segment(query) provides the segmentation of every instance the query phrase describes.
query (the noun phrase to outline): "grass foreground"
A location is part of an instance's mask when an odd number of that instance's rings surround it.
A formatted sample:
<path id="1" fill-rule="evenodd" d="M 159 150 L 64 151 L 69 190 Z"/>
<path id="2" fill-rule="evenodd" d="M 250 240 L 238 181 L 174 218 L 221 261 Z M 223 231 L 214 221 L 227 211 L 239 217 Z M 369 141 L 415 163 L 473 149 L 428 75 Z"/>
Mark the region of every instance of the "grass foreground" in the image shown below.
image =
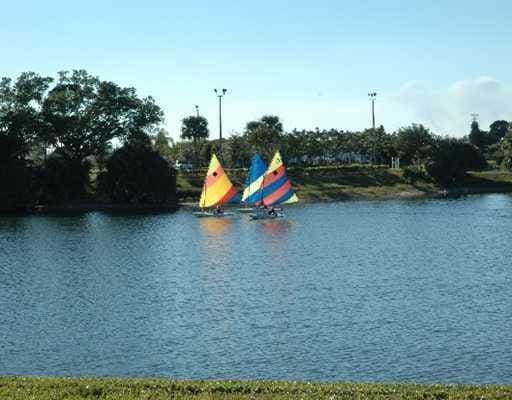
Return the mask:
<path id="1" fill-rule="evenodd" d="M 182 381 L 158 379 L 62 378 L 0 377 L 0 399 L 36 399 L 41 400 L 72 399 L 107 399 L 111 400 L 124 399 L 128 400 L 139 399 L 255 399 L 370 399 L 389 400 L 393 399 L 452 400 L 466 399 L 477 400 L 512 399 L 512 386 L 432 385 L 402 384 L 324 383 L 256 381 Z"/>
<path id="2" fill-rule="evenodd" d="M 512 172 L 493 170 L 482 172 L 469 172 L 463 181 L 449 187 L 442 187 L 432 182 L 421 180 L 411 182 L 406 176 L 403 169 L 391 169 L 385 166 L 350 165 L 348 166 L 332 166 L 299 168 L 289 168 L 288 173 L 300 199 L 307 202 L 316 201 L 347 200 L 373 200 L 399 198 L 416 198 L 438 196 L 447 194 L 491 193 L 512 192 Z M 181 202 L 195 202 L 199 198 L 206 170 L 199 170 L 194 172 L 179 172 L 177 179 L 177 190 Z M 238 188 L 243 187 L 247 171 L 243 169 L 228 170 L 229 177 Z"/>

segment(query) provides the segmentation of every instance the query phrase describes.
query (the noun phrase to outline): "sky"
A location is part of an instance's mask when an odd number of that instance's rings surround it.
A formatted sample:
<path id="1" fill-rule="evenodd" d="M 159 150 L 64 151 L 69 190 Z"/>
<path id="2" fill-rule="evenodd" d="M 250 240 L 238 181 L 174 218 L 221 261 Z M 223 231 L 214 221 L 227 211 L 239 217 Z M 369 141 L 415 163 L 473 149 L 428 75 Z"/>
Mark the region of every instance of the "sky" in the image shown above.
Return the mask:
<path id="1" fill-rule="evenodd" d="M 376 122 L 390 132 L 412 123 L 422 123 L 439 135 L 462 136 L 468 133 L 472 113 L 477 113 L 482 129 L 497 119 L 512 120 L 512 22 L 512 2 L 508 0 L 401 0 L 345 0 L 174 1 L 157 0 L 131 1 L 88 0 L 80 2 L 62 1 L 0 0 L 0 75 L 14 78 L 26 70 L 55 77 L 60 70 L 84 69 L 100 78 L 136 88 L 140 96 L 153 96 L 165 113 L 165 126 L 173 138 L 179 138 L 181 119 L 195 113 L 195 104 L 209 122 L 211 136 L 218 136 L 218 103 L 212 88 L 228 88 L 223 104 L 223 135 L 243 132 L 246 123 L 267 114 L 279 115 L 286 129 L 328 129 L 361 130 L 371 126 L 371 106 L 367 93 L 377 91 Z"/>

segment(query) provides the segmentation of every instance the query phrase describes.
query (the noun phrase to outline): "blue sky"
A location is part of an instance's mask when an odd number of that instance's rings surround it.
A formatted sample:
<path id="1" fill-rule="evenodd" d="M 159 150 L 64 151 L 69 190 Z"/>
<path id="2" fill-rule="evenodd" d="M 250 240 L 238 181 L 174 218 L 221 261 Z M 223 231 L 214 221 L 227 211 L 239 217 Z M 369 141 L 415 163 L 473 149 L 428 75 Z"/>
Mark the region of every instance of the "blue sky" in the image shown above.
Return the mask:
<path id="1" fill-rule="evenodd" d="M 217 136 L 218 119 L 213 87 L 226 87 L 229 91 L 224 100 L 223 115 L 224 133 L 241 132 L 246 122 L 268 113 L 280 115 L 286 129 L 315 128 L 364 129 L 370 125 L 370 106 L 367 96 L 368 91 L 377 91 L 376 119 L 390 131 L 413 122 L 424 123 L 437 133 L 458 136 L 467 133 L 471 112 L 478 112 L 483 128 L 496 119 L 512 119 L 512 45 L 512 2 L 507 0 L 467 1 L 452 0 L 384 1 L 222 1 L 171 1 L 157 0 L 135 1 L 2 1 L 0 32 L 0 76 L 16 77 L 20 72 L 31 70 L 54 77 L 59 70 L 83 68 L 100 77 L 127 86 L 135 86 L 141 95 L 152 95 L 166 112 L 166 127 L 174 137 L 179 136 L 180 119 L 194 112 L 194 104 L 208 118 L 212 135 Z"/>

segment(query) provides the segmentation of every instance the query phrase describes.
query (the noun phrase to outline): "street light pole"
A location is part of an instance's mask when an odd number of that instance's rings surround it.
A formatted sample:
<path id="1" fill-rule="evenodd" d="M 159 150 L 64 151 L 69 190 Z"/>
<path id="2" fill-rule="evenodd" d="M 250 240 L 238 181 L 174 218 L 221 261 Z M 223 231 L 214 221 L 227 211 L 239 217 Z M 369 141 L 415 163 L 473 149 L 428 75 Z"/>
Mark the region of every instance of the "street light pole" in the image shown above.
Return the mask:
<path id="1" fill-rule="evenodd" d="M 199 117 L 199 107 L 200 106 L 196 105 L 195 104 L 196 116 Z"/>
<path id="2" fill-rule="evenodd" d="M 219 106 L 219 156 L 223 155 L 222 154 L 222 97 L 226 94 L 227 90 L 227 89 L 223 88 L 218 90 L 214 88 L 214 91 L 218 98 Z"/>
<path id="3" fill-rule="evenodd" d="M 372 93 L 368 93 L 368 95 L 371 101 L 372 105 L 372 129 L 375 130 L 375 115 L 374 104 L 377 93 L 375 92 L 370 92 Z"/>

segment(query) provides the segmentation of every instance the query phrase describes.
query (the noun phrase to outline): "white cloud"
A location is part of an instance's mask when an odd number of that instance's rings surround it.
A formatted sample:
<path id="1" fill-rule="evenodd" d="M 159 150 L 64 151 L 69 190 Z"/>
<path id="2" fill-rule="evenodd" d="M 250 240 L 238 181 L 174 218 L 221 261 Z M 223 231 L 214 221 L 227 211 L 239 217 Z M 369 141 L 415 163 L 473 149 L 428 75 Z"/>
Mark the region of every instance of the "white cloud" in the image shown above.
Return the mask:
<path id="1" fill-rule="evenodd" d="M 448 87 L 435 90 L 431 90 L 418 82 L 408 82 L 401 87 L 396 97 L 396 101 L 398 105 L 408 109 L 415 121 L 430 127 L 434 132 L 445 135 L 462 136 L 468 133 L 471 119 L 470 114 L 475 113 L 479 114 L 479 119 L 482 129 L 487 129 L 488 125 L 498 119 L 512 120 L 512 92 L 494 78 L 484 76 L 471 80 L 463 80 L 452 83 Z"/>

